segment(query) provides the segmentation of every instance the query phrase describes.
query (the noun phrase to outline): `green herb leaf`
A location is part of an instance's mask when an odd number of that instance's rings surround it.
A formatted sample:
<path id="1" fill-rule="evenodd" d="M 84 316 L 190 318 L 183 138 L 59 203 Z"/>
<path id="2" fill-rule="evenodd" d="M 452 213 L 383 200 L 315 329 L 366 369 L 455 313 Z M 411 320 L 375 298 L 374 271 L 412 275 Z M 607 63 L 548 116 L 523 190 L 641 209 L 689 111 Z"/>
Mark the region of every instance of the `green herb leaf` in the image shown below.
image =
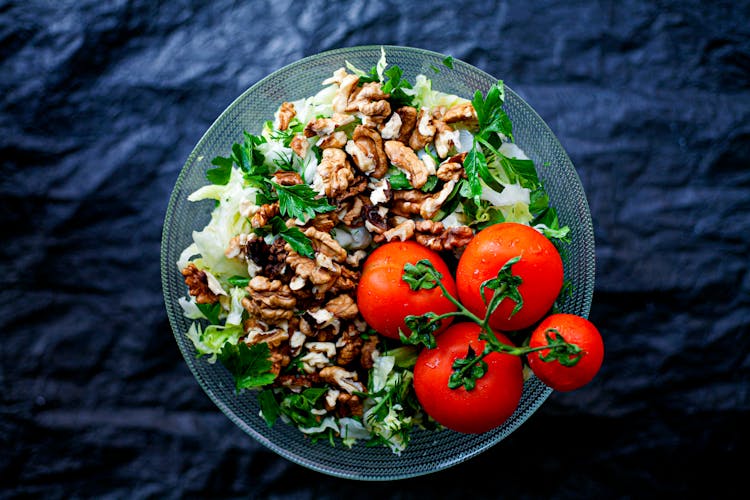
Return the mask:
<path id="1" fill-rule="evenodd" d="M 405 190 L 414 189 L 412 185 L 403 171 L 397 170 L 391 174 L 386 178 L 389 182 L 391 189 L 396 190 Z"/>
<path id="2" fill-rule="evenodd" d="M 231 176 L 231 171 L 233 162 L 231 158 L 227 158 L 218 156 L 211 161 L 212 164 L 217 166 L 217 168 L 209 169 L 206 173 L 207 179 L 212 183 L 218 185 L 225 185 L 228 183 Z"/>
<path id="3" fill-rule="evenodd" d="M 407 283 L 412 291 L 417 291 L 423 289 L 434 289 L 437 285 L 437 280 L 442 280 L 443 276 L 434 267 L 428 259 L 422 259 L 415 264 L 407 263 L 404 266 L 404 271 L 402 274 L 402 280 Z"/>
<path id="4" fill-rule="evenodd" d="M 464 160 L 463 164 L 466 174 L 469 191 L 469 195 L 466 197 L 470 197 L 474 199 L 476 203 L 479 203 L 479 196 L 481 195 L 483 187 L 481 181 L 480 171 L 487 170 L 487 161 L 485 155 L 475 145 L 468 153 Z"/>
<path id="5" fill-rule="evenodd" d="M 314 257 L 314 251 L 311 240 L 297 227 L 287 227 L 283 219 L 278 216 L 274 216 L 270 222 L 273 233 L 279 235 L 288 242 L 294 251 L 307 257 Z"/>
<path id="6" fill-rule="evenodd" d="M 241 340 L 238 344 L 233 344 L 229 342 L 225 343 L 218 355 L 219 359 L 235 378 L 236 389 L 238 392 L 244 389 L 262 386 L 271 383 L 277 376 L 271 372 L 272 364 L 270 357 L 270 349 L 266 343 L 259 343 L 249 347 Z"/>
<path id="7" fill-rule="evenodd" d="M 257 393 L 258 401 L 261 409 L 262 415 L 268 427 L 271 428 L 274 424 L 281 413 L 280 407 L 272 389 L 267 389 Z"/>
<path id="8" fill-rule="evenodd" d="M 450 69 L 453 69 L 453 64 L 454 60 L 453 56 L 448 55 L 450 56 L 445 57 L 442 62 L 443 64 L 444 65 Z"/>
<path id="9" fill-rule="evenodd" d="M 480 285 L 480 294 L 483 301 L 487 304 L 487 299 L 484 290 L 489 289 L 495 291 L 487 306 L 488 311 L 487 315 L 492 315 L 504 298 L 508 298 L 516 303 L 516 304 L 509 317 L 511 317 L 519 311 L 523 305 L 523 298 L 518 289 L 523 280 L 520 276 L 516 276 L 512 274 L 512 266 L 521 260 L 521 256 L 516 256 L 507 261 L 498 272 L 497 277 L 487 280 Z"/>
<path id="10" fill-rule="evenodd" d="M 436 175 L 429 175 L 425 184 L 420 188 L 422 192 L 429 193 L 433 192 L 437 186 L 439 180 Z"/>
<path id="11" fill-rule="evenodd" d="M 472 100 L 472 104 L 477 114 L 479 125 L 479 135 L 485 138 L 489 137 L 491 132 L 498 132 L 513 140 L 512 125 L 510 119 L 502 108 L 505 94 L 503 81 L 499 81 L 488 89 L 487 96 L 483 98 L 481 92 L 477 91 Z"/>
<path id="12" fill-rule="evenodd" d="M 413 96 L 408 95 L 404 90 L 413 88 L 408 81 L 402 79 L 403 71 L 398 65 L 393 65 L 384 72 L 384 76 L 387 77 L 382 87 L 382 91 L 385 93 L 390 94 L 389 100 L 393 106 L 398 107 L 412 105 Z"/>
<path id="13" fill-rule="evenodd" d="M 227 280 L 230 285 L 237 287 L 244 288 L 248 286 L 250 279 L 251 278 L 236 275 L 231 277 Z"/>
<path id="14" fill-rule="evenodd" d="M 219 324 L 219 315 L 221 311 L 221 304 L 218 302 L 211 304 L 196 304 L 198 308 L 203 314 L 211 324 Z"/>
<path id="15" fill-rule="evenodd" d="M 313 218 L 318 213 L 323 213 L 332 211 L 337 208 L 329 204 L 327 199 L 323 197 L 318 198 L 318 194 L 307 184 L 299 184 L 291 186 L 283 186 L 272 182 L 278 197 L 280 212 L 284 215 L 291 218 L 297 218 L 305 222 L 309 219 Z"/>
<path id="16" fill-rule="evenodd" d="M 289 394 L 285 396 L 280 405 L 280 412 L 290 418 L 298 427 L 311 427 L 318 424 L 317 417 L 311 410 L 315 408 L 315 405 L 318 400 L 327 390 L 326 388 L 308 388 L 302 392 Z"/>
<path id="17" fill-rule="evenodd" d="M 488 365 L 482 358 L 489 352 L 486 348 L 481 357 L 477 356 L 470 344 L 467 350 L 467 355 L 463 358 L 457 358 L 454 362 L 452 366 L 453 371 L 449 377 L 448 386 L 451 389 L 457 389 L 463 386 L 468 392 L 475 388 L 477 379 L 482 377 L 487 373 Z"/>

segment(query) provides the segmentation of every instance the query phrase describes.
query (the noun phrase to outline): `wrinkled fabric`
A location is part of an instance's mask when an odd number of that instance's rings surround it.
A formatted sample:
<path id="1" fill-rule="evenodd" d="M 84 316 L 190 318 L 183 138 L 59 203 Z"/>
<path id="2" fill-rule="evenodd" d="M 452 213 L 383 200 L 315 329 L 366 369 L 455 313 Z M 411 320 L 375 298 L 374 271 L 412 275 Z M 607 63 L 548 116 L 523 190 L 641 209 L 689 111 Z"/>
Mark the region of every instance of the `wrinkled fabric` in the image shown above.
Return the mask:
<path id="1" fill-rule="evenodd" d="M 383 497 L 608 497 L 664 494 L 717 496 L 738 492 L 741 476 L 733 473 L 747 456 L 750 409 L 750 272 L 750 8 L 747 2 L 648 1 L 590 2 L 382 2 L 93 1 L 47 2 L 0 0 L 0 203 L 2 218 L 0 313 L 0 491 L 11 496 L 167 498 L 206 495 L 286 498 Z M 597 280 L 591 317 L 605 336 L 606 354 L 602 371 L 588 387 L 572 393 L 554 394 L 534 416 L 505 441 L 469 462 L 426 477 L 373 486 L 323 476 L 282 459 L 243 433 L 212 404 L 187 369 L 172 336 L 161 294 L 159 260 L 160 236 L 168 198 L 182 164 L 203 133 L 234 98 L 265 75 L 304 56 L 339 47 L 380 43 L 414 46 L 450 54 L 507 81 L 547 122 L 570 154 L 588 196 L 596 234 Z"/>

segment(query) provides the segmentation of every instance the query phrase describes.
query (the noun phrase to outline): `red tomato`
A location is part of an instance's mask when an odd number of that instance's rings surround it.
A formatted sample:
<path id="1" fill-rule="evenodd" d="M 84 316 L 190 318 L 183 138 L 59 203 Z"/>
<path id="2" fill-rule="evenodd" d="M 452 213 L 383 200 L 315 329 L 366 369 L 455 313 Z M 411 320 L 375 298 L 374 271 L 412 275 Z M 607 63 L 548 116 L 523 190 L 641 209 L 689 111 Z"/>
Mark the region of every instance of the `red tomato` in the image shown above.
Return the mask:
<path id="1" fill-rule="evenodd" d="M 497 277 L 498 272 L 507 261 L 516 256 L 521 256 L 521 260 L 512 266 L 512 274 L 524 280 L 518 288 L 524 304 L 517 313 L 510 316 L 517 302 L 507 298 L 503 300 L 490 318 L 490 324 L 494 329 L 508 331 L 521 329 L 530 326 L 539 320 L 549 311 L 560 292 L 563 282 L 563 265 L 559 254 L 553 244 L 543 235 L 531 227 L 515 223 L 499 223 L 480 231 L 467 246 L 459 261 L 456 276 L 460 301 L 473 313 L 483 319 L 487 309 L 480 295 L 480 285 L 486 280 Z M 488 302 L 494 293 L 491 289 L 485 291 Z"/>
<path id="2" fill-rule="evenodd" d="M 488 365 L 488 369 L 485 375 L 476 381 L 476 386 L 469 392 L 463 386 L 456 389 L 449 389 L 448 384 L 454 360 L 465 357 L 470 344 L 475 353 L 481 353 L 484 348 L 484 341 L 477 340 L 481 328 L 476 323 L 460 323 L 450 327 L 437 338 L 437 347 L 433 349 L 422 349 L 414 369 L 414 388 L 420 404 L 431 417 L 446 427 L 459 432 L 468 433 L 483 433 L 504 423 L 515 411 L 521 398 L 523 386 L 522 364 L 520 358 L 509 354 L 493 353 L 484 358 Z M 501 334 L 496 334 L 500 341 L 512 345 L 508 338 Z"/>
<path id="3" fill-rule="evenodd" d="M 555 314 L 544 319 L 534 331 L 530 339 L 529 347 L 539 347 L 548 344 L 545 333 L 549 329 L 554 327 L 567 342 L 578 345 L 584 353 L 578 363 L 571 367 L 562 366 L 557 360 L 545 362 L 540 359 L 540 355 L 545 355 L 550 351 L 547 349 L 530 353 L 526 356 L 530 366 L 537 377 L 550 387 L 559 391 L 570 391 L 581 387 L 591 381 L 601 366 L 604 354 L 604 347 L 602 338 L 596 327 L 586 319 L 572 314 Z M 554 339 L 554 332 L 550 332 Z"/>
<path id="4" fill-rule="evenodd" d="M 442 282 L 451 295 L 456 296 L 455 283 L 446 264 L 437 253 L 413 241 L 386 243 L 375 250 L 364 263 L 362 274 L 357 291 L 357 304 L 365 321 L 380 334 L 395 339 L 399 338 L 399 328 L 408 336 L 411 332 L 406 326 L 404 320 L 407 315 L 420 315 L 430 312 L 442 314 L 456 310 L 456 306 L 447 299 L 440 288 L 411 290 L 408 284 L 402 280 L 403 270 L 406 263 L 416 264 L 419 260 L 428 259 L 443 276 Z M 447 327 L 450 321 L 444 319 L 441 331 Z"/>

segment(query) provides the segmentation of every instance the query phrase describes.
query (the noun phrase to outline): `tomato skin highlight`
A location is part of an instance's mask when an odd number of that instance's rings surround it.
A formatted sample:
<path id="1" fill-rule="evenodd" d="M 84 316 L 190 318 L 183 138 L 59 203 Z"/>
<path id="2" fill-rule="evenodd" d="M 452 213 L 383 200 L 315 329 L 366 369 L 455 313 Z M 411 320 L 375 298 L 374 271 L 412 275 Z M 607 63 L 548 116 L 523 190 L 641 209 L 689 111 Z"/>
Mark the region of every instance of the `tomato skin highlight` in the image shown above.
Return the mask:
<path id="1" fill-rule="evenodd" d="M 457 389 L 451 389 L 447 386 L 455 359 L 465 357 L 469 344 L 477 355 L 483 351 L 485 342 L 478 339 L 480 328 L 476 323 L 460 323 L 452 326 L 437 338 L 437 347 L 433 349 L 422 349 L 414 369 L 414 388 L 419 402 L 429 415 L 447 428 L 464 433 L 483 433 L 501 425 L 514 413 L 520 401 L 523 388 L 523 377 L 521 359 L 517 356 L 493 352 L 483 359 L 488 363 L 487 373 L 481 378 L 477 380 L 475 388 L 468 392 L 463 386 Z M 512 345 L 509 339 L 501 334 L 495 334 L 501 342 Z"/>
<path id="2" fill-rule="evenodd" d="M 601 335 L 596 327 L 588 320 L 579 316 L 568 314 L 554 314 L 544 319 L 533 332 L 530 339 L 529 347 L 539 347 L 548 344 L 545 333 L 550 327 L 556 329 L 567 342 L 577 345 L 585 352 L 576 365 L 569 367 L 563 366 L 557 361 L 544 362 L 540 359 L 540 355 L 547 355 L 548 349 L 529 353 L 527 357 L 530 368 L 539 379 L 554 390 L 565 392 L 575 390 L 589 383 L 600 369 L 604 355 L 604 347 Z M 550 336 L 555 336 L 555 332 L 550 332 Z"/>
<path id="3" fill-rule="evenodd" d="M 455 282 L 447 265 L 437 253 L 413 241 L 397 241 L 382 245 L 372 253 L 364 264 L 357 292 L 357 305 L 365 321 L 380 334 L 390 338 L 399 339 L 399 327 L 407 337 L 411 332 L 406 326 L 404 320 L 407 315 L 421 315 L 431 311 L 439 315 L 457 310 L 456 306 L 446 298 L 440 288 L 411 290 L 408 284 L 402 280 L 403 270 L 406 263 L 416 264 L 419 260 L 428 259 L 443 277 L 442 282 L 451 295 L 457 295 Z M 451 320 L 444 320 L 439 332 L 447 328 Z"/>
<path id="4" fill-rule="evenodd" d="M 485 281 L 496 277 L 503 265 L 512 258 L 521 255 L 521 260 L 512 266 L 512 274 L 521 277 L 524 282 L 517 288 L 523 299 L 523 305 L 517 313 L 511 316 L 516 303 L 510 299 L 504 299 L 490 318 L 490 324 L 493 329 L 504 331 L 510 331 L 529 327 L 542 318 L 550 309 L 559 295 L 563 282 L 563 265 L 561 257 L 552 243 L 543 235 L 531 227 L 515 223 L 499 223 L 480 231 L 467 246 L 458 264 L 456 276 L 459 298 L 463 305 L 480 318 L 485 317 L 486 305 L 480 296 L 480 286 Z M 488 289 L 486 294 L 488 302 L 494 292 Z"/>

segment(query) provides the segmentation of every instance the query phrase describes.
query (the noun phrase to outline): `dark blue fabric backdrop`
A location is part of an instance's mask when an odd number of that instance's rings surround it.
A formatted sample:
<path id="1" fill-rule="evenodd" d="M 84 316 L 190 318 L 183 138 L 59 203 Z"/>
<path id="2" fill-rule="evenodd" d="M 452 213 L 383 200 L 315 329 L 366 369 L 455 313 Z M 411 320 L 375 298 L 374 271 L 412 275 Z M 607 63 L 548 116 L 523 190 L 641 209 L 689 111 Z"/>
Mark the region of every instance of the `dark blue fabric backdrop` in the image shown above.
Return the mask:
<path id="1" fill-rule="evenodd" d="M 594 497 L 739 493 L 743 477 L 737 473 L 748 452 L 750 405 L 750 272 L 750 8 L 747 2 L 650 1 L 554 2 L 367 1 L 331 2 L 20 0 L 0 2 L 0 204 L 2 240 L 0 262 L 0 496 L 110 496 L 115 497 L 240 496 L 294 498 L 373 497 Z M 172 336 L 160 293 L 159 258 L 161 228 L 170 190 L 185 159 L 208 126 L 235 97 L 266 74 L 304 56 L 338 47 L 380 43 L 421 47 L 453 55 L 503 79 L 531 103 L 559 137 L 577 167 L 589 199 L 597 237 L 597 284 L 591 316 L 606 337 L 606 359 L 599 377 L 582 391 L 555 395 L 509 439 L 472 461 L 432 476 L 374 486 L 321 476 L 281 459 L 241 432 L 207 398 L 186 368 Z"/>

